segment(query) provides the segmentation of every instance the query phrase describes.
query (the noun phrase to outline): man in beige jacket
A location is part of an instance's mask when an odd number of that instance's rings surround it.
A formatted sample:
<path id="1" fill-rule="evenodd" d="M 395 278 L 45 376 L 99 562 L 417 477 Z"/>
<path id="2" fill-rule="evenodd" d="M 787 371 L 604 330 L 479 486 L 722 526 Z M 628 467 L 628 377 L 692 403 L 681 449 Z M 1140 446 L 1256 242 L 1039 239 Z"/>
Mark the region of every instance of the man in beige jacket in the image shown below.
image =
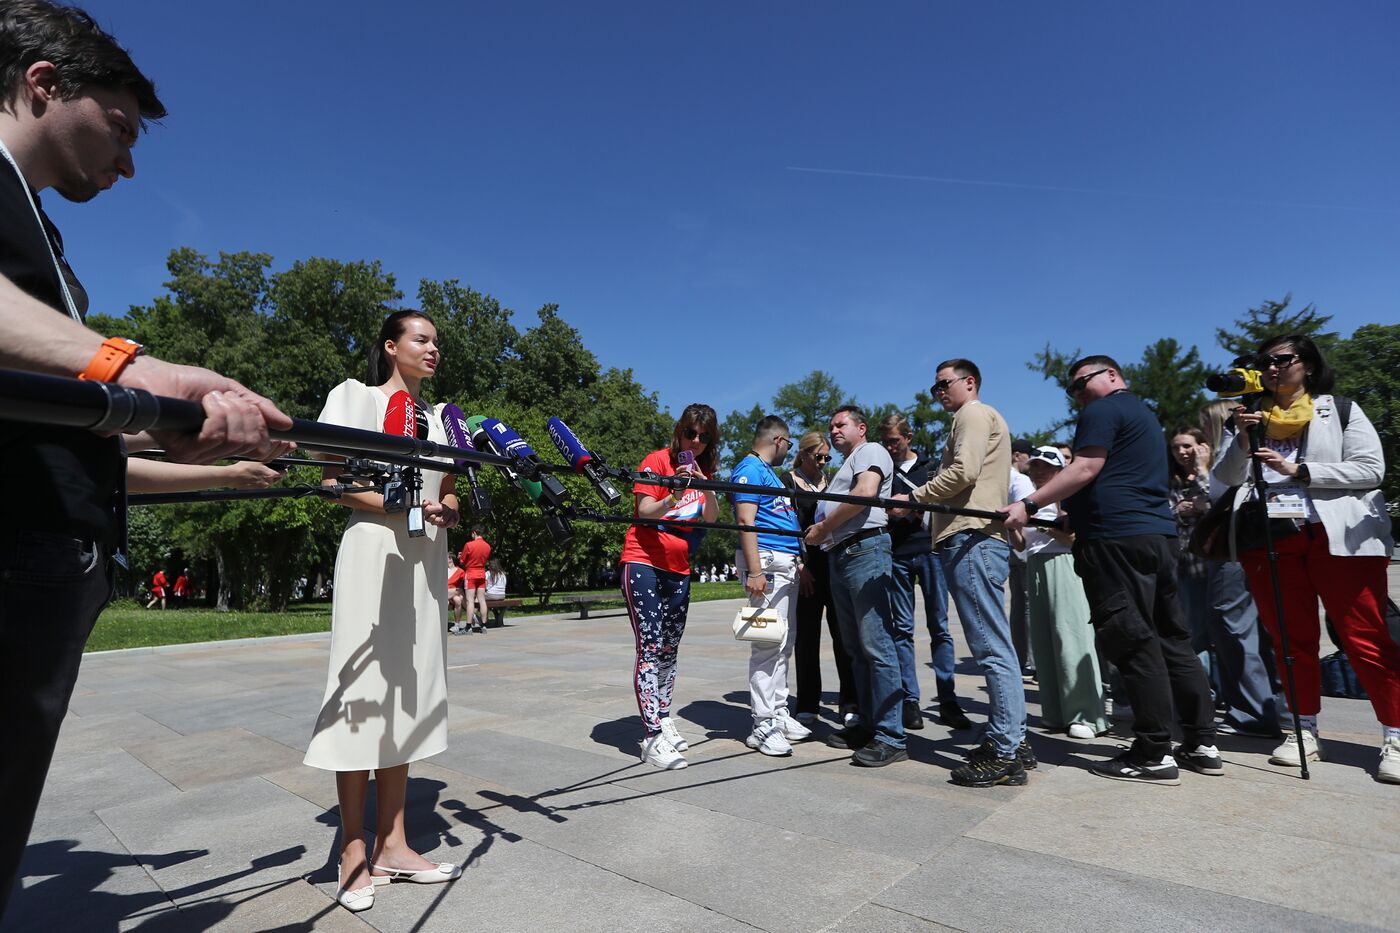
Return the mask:
<path id="1" fill-rule="evenodd" d="M 986 677 L 991 711 L 982 742 L 950 776 L 955 784 L 976 787 L 1027 783 L 1026 769 L 1035 767 L 1036 760 L 1025 740 L 1025 699 L 1017 656 L 1013 645 L 1004 600 L 1010 549 L 1001 523 L 960 515 L 934 514 L 932 525 L 934 548 L 975 661 Z M 968 359 L 952 359 L 939 364 L 931 394 L 953 415 L 952 429 L 941 459 L 940 469 L 929 481 L 911 493 L 913 500 L 991 512 L 1004 508 L 1012 460 L 1010 435 L 1005 419 L 993 408 L 980 401 L 981 370 Z"/>

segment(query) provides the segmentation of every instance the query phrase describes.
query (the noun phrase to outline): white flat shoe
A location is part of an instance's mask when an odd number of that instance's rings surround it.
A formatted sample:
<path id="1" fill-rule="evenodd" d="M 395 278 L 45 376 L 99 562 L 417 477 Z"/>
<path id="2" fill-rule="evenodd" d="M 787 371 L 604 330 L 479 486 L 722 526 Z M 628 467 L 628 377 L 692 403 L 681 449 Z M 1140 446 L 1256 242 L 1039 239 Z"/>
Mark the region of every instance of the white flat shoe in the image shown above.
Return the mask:
<path id="1" fill-rule="evenodd" d="M 381 872 L 385 874 L 373 876 L 373 884 L 377 886 L 389 884 L 394 881 L 399 881 L 422 884 L 442 883 L 452 881 L 461 876 L 462 866 L 451 863 L 441 863 L 434 868 L 416 871 L 395 869 L 380 865 L 370 864 L 371 872 Z"/>
<path id="2" fill-rule="evenodd" d="M 375 894 L 375 885 L 372 883 L 350 891 L 344 888 L 338 888 L 335 895 L 336 902 L 350 911 L 359 912 L 370 909 L 373 905 Z"/>

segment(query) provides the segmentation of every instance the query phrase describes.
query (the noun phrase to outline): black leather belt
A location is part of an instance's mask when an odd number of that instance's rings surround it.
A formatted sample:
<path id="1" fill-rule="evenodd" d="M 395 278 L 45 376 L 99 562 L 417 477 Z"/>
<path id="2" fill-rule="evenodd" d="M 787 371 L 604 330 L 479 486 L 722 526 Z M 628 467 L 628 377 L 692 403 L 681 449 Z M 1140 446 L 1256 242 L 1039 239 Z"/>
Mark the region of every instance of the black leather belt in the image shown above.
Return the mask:
<path id="1" fill-rule="evenodd" d="M 834 550 L 844 551 L 858 543 L 867 539 L 881 535 L 889 534 L 886 526 L 880 526 L 862 530 L 841 541 Z"/>

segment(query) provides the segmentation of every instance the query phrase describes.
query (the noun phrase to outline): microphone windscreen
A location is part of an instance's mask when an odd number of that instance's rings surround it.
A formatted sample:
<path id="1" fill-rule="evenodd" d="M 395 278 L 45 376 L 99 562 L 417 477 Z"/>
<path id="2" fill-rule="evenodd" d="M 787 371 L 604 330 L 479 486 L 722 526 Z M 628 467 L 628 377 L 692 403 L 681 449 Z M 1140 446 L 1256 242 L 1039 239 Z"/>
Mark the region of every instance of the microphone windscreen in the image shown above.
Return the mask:
<path id="1" fill-rule="evenodd" d="M 584 467 L 592 458 L 591 454 L 583 446 L 578 438 L 560 418 L 550 417 L 547 422 L 549 435 L 559 452 L 574 469 L 576 473 L 581 473 Z"/>
<path id="2" fill-rule="evenodd" d="M 482 422 L 482 426 L 497 447 L 503 451 L 515 456 L 526 457 L 536 457 L 535 453 L 528 443 L 516 432 L 507 425 L 497 419 L 491 418 L 485 418 Z"/>
<path id="3" fill-rule="evenodd" d="M 384 420 L 383 433 L 401 437 L 417 437 L 417 408 L 410 394 L 404 390 L 399 390 L 390 397 Z"/>
<path id="4" fill-rule="evenodd" d="M 466 417 L 459 407 L 452 403 L 447 403 L 442 406 L 441 416 L 445 432 L 450 446 L 465 449 L 474 449 Z M 457 460 L 457 466 L 464 467 L 468 465 L 467 460 Z"/>

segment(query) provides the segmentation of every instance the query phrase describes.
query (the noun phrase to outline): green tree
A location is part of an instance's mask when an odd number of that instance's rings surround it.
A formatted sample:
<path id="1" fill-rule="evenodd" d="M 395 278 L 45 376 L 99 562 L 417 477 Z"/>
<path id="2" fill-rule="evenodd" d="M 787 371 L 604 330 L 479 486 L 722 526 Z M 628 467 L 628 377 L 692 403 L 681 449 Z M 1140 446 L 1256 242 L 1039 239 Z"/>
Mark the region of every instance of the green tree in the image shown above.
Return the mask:
<path id="1" fill-rule="evenodd" d="M 1328 358 L 1336 373 L 1336 393 L 1353 398 L 1378 430 L 1385 456 L 1386 470 L 1382 488 L 1391 515 L 1400 515 L 1400 325 L 1367 324 L 1357 329 L 1349 339 L 1343 340 Z"/>
<path id="2" fill-rule="evenodd" d="M 1202 363 L 1195 345 L 1183 353 L 1175 338 L 1163 338 L 1148 346 L 1139 362 L 1125 366 L 1123 375 L 1130 388 L 1152 409 L 1164 431 L 1174 431 L 1177 427 L 1199 425 L 1199 408 L 1207 401 L 1203 386 L 1208 370 Z"/>
<path id="3" fill-rule="evenodd" d="M 798 381 L 781 386 L 772 397 L 773 412 L 783 417 L 796 436 L 811 431 L 826 432 L 829 426 L 829 416 L 837 407 L 854 403 L 854 399 L 842 389 L 831 374 L 821 370 L 815 370 Z"/>
<path id="4" fill-rule="evenodd" d="M 1215 334 L 1217 343 L 1233 358 L 1254 353 L 1258 345 L 1265 339 L 1284 334 L 1301 334 L 1310 336 L 1326 353 L 1336 346 L 1339 338 L 1337 333 L 1323 330 L 1333 316 L 1320 314 L 1313 303 L 1297 310 L 1288 310 L 1293 296 L 1289 293 L 1280 301 L 1266 300 L 1261 306 L 1250 308 L 1245 315 L 1233 321 L 1233 329 L 1217 328 Z"/>
<path id="5" fill-rule="evenodd" d="M 456 280 L 433 281 L 424 279 L 418 287 L 419 307 L 437 321 L 442 357 L 441 364 L 432 381 L 435 398 L 470 400 L 474 402 L 486 402 L 502 396 L 507 379 L 507 371 L 514 356 L 519 333 L 511 323 L 512 312 L 492 297 L 463 286 Z"/>

